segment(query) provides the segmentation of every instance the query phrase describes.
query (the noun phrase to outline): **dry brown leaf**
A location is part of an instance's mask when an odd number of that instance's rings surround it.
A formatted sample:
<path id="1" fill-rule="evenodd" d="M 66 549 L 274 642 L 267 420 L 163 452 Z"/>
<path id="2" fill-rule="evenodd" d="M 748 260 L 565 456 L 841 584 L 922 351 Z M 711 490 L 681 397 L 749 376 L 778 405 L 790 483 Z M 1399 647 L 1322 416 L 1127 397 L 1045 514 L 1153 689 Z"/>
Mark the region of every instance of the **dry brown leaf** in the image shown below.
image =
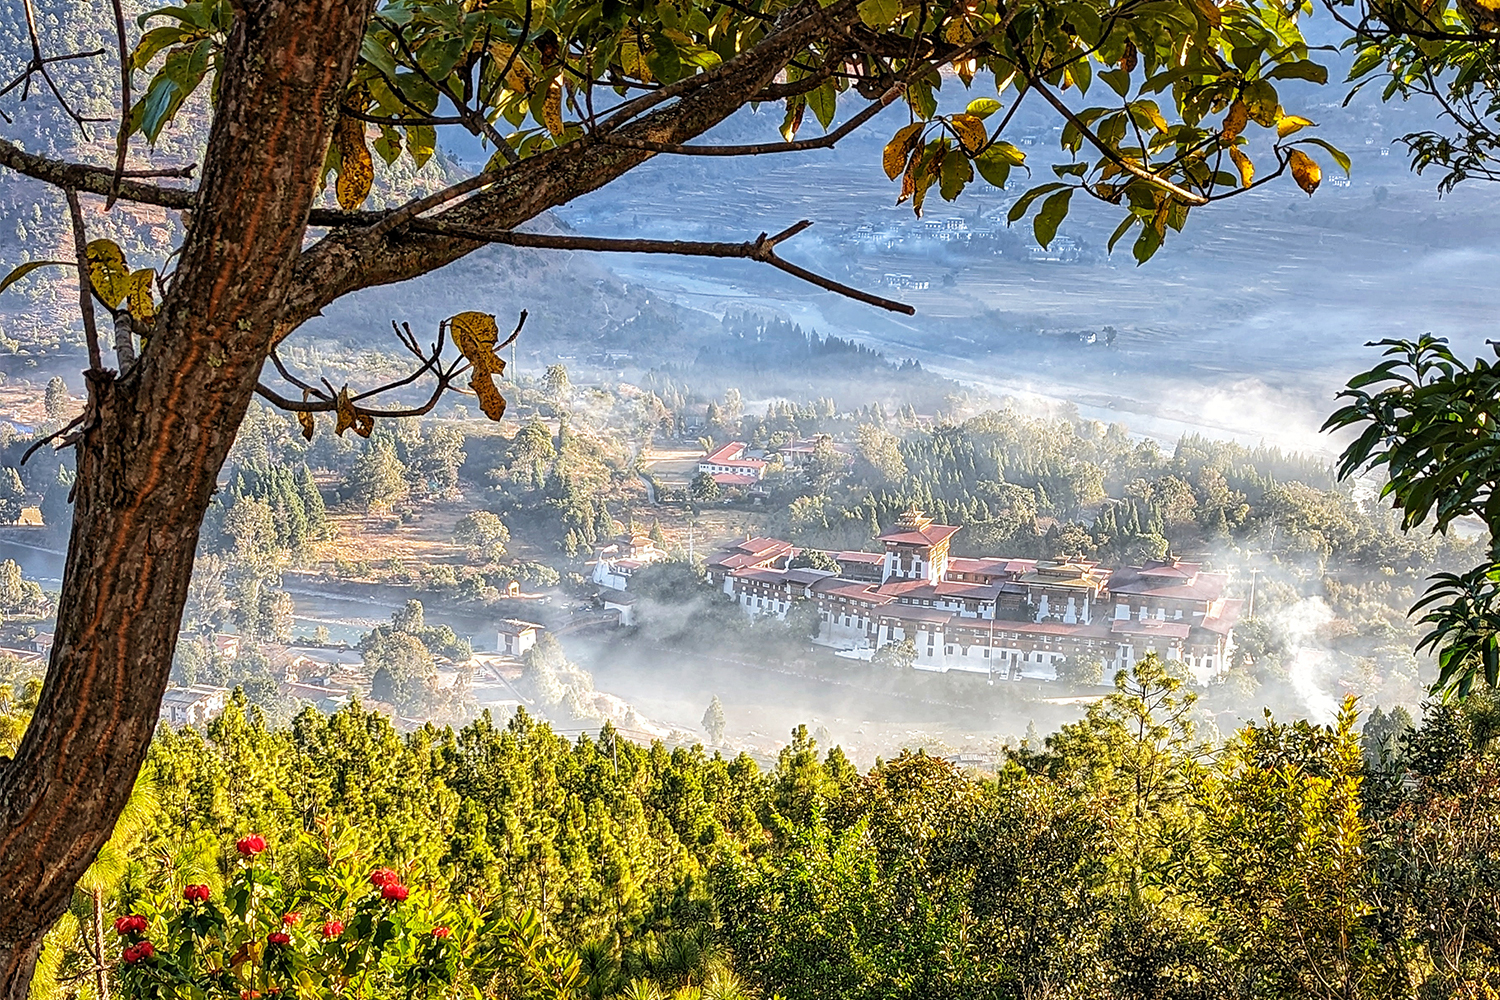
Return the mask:
<path id="1" fill-rule="evenodd" d="M 487 374 L 480 374 L 477 370 L 471 379 L 470 385 L 478 398 L 482 411 L 493 421 L 501 421 L 506 409 L 506 401 L 495 385 L 491 376 Z"/>
<path id="2" fill-rule="evenodd" d="M 1251 185 L 1254 175 L 1254 166 L 1248 155 L 1236 147 L 1231 147 L 1229 151 L 1230 156 L 1239 173 L 1242 185 L 1247 188 Z"/>
<path id="3" fill-rule="evenodd" d="M 342 435 L 344 431 L 355 425 L 357 415 L 346 385 L 341 389 L 336 398 L 337 418 L 335 430 L 336 435 Z"/>
<path id="4" fill-rule="evenodd" d="M 1220 140 L 1223 144 L 1233 142 L 1242 132 L 1249 119 L 1249 109 L 1243 100 L 1236 98 L 1228 109 L 1220 135 Z"/>
<path id="5" fill-rule="evenodd" d="M 908 125 L 899 130 L 885 147 L 883 153 L 883 167 L 889 178 L 893 180 L 901 173 L 907 161 L 909 152 L 918 140 L 925 123 L 917 122 Z"/>
<path id="6" fill-rule="evenodd" d="M 1315 192 L 1321 181 L 1321 168 L 1310 156 L 1297 149 L 1291 149 L 1288 155 L 1288 164 L 1298 186 L 1311 196 Z"/>

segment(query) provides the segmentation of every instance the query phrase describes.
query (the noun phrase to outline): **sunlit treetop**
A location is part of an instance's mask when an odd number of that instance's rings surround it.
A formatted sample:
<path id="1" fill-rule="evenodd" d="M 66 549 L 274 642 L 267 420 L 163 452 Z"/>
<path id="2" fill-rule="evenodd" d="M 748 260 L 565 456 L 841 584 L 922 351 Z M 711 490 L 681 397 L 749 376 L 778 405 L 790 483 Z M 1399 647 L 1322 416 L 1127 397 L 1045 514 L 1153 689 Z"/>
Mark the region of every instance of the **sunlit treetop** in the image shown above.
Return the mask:
<path id="1" fill-rule="evenodd" d="M 1327 83 L 1327 69 L 1312 60 L 1297 24 L 1308 5 L 1208 0 L 1030 0 L 942 5 L 891 0 L 839 0 L 825 7 L 774 0 L 606 0 L 572 3 L 487 0 L 441 3 L 398 0 L 379 4 L 366 34 L 324 168 L 342 207 L 351 211 L 366 204 L 377 165 L 408 157 L 420 168 L 434 155 L 438 125 L 460 125 L 494 149 L 481 182 L 528 158 L 566 155 L 572 146 L 617 145 L 623 154 L 746 155 L 827 147 L 899 101 L 910 117 L 884 148 L 883 167 L 919 216 L 932 191 L 950 202 L 978 178 L 1000 187 L 1017 178 L 1031 185 L 1010 210 L 1012 223 L 1032 210 L 1035 238 L 1048 245 L 1078 191 L 1126 210 L 1110 246 L 1134 230 L 1134 256 L 1144 262 L 1198 208 L 1289 174 L 1310 195 L 1321 181 L 1320 158 L 1348 171 L 1347 156 L 1305 132 L 1313 123 L 1283 105 L 1278 83 L 1291 79 Z M 154 142 L 195 90 L 212 79 L 234 13 L 228 0 L 206 0 L 144 14 L 132 63 L 150 82 L 131 110 L 130 129 Z M 784 107 L 780 138 L 749 146 L 688 145 L 619 134 L 689 94 L 702 93 L 750 61 L 774 59 L 775 76 L 753 99 Z M 1062 122 L 1061 146 L 1072 158 L 1043 183 L 1027 168 L 1025 154 L 1005 137 L 1015 111 L 1026 100 L 1049 107 Z M 937 92 L 945 83 L 976 92 L 964 112 L 939 114 Z M 1252 158 L 1247 141 L 1259 129 L 1272 134 Z"/>

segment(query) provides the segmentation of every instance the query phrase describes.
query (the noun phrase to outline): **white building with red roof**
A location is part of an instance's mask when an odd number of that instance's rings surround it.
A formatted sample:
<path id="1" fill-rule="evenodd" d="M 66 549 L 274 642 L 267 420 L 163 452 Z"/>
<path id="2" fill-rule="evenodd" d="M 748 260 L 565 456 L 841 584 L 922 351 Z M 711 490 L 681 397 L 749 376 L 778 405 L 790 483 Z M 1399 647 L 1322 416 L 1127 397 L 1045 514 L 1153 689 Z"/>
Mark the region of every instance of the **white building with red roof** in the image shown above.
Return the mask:
<path id="1" fill-rule="evenodd" d="M 1205 681 L 1226 671 L 1242 602 L 1224 597 L 1228 575 L 1205 572 L 1199 564 L 1167 560 L 1111 570 L 1085 559 L 1045 560 L 949 557 L 947 548 L 958 527 L 935 524 L 914 510 L 879 537 L 884 553 L 830 552 L 839 572 L 790 567 L 799 550 L 781 539 L 752 538 L 731 547 L 708 561 L 709 578 L 749 614 L 784 617 L 797 601 L 814 601 L 820 614 L 817 643 L 866 656 L 888 643 L 911 639 L 917 650 L 916 667 L 936 671 L 961 670 L 1012 678 L 1054 679 L 1058 663 L 1068 656 L 1100 659 L 1109 673 L 1126 668 L 1150 654 L 1180 662 Z"/>
<path id="2" fill-rule="evenodd" d="M 768 463 L 763 460 L 745 457 L 747 446 L 745 442 L 729 442 L 706 454 L 699 460 L 697 468 L 700 474 L 709 474 L 720 486 L 751 486 L 763 477 Z"/>
<path id="3" fill-rule="evenodd" d="M 591 572 L 591 579 L 596 585 L 613 590 L 623 591 L 627 589 L 630 578 L 643 567 L 667 558 L 667 553 L 655 545 L 648 535 L 637 534 L 619 536 L 597 549 Z"/>

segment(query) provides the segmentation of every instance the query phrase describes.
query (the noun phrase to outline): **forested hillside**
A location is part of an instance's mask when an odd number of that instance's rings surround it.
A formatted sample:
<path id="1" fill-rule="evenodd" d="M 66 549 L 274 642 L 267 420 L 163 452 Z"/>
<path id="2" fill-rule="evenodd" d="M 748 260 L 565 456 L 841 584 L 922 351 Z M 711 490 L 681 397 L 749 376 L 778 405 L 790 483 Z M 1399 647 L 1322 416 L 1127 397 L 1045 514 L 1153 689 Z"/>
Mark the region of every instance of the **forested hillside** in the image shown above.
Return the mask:
<path id="1" fill-rule="evenodd" d="M 346 980 L 321 977 L 357 951 L 364 965 L 346 987 L 365 997 L 403 996 L 416 978 L 424 995 L 520 997 L 830 998 L 1171 997 L 1487 997 L 1500 981 L 1500 855 L 1492 824 L 1500 806 L 1500 704 L 1485 696 L 1461 708 L 1432 707 L 1421 721 L 1347 704 L 1332 727 L 1265 720 L 1220 740 L 1202 739 L 1191 722 L 1194 696 L 1150 658 L 1076 724 L 1014 752 L 993 775 L 965 771 L 932 756 L 904 753 L 861 775 L 837 748 L 818 747 L 799 729 L 775 766 L 631 742 L 609 730 L 568 741 L 525 714 L 399 736 L 385 718 L 352 706 L 328 718 L 309 711 L 277 730 L 240 699 L 206 730 L 162 731 L 116 837 L 76 892 L 72 913 L 49 935 L 34 996 L 94 998 L 101 976 L 130 996 L 221 995 L 243 990 L 331 997 Z M 2 717 L 10 745 L 35 689 L 7 693 Z M 134 913 L 144 920 L 119 934 L 103 928 Z M 102 947 L 108 972 L 90 974 L 95 947 Z"/>

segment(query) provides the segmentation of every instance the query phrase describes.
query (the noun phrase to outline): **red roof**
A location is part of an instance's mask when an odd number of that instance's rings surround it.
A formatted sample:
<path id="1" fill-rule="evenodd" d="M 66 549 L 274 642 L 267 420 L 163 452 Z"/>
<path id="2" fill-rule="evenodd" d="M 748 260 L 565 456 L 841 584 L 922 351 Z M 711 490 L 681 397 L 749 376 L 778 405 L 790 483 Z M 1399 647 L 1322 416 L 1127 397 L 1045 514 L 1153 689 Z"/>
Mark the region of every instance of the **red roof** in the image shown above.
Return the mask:
<path id="1" fill-rule="evenodd" d="M 932 524 L 920 529 L 912 528 L 896 528 L 879 536 L 879 540 L 889 543 L 919 546 L 934 546 L 947 539 L 959 530 L 959 526 Z"/>
<path id="2" fill-rule="evenodd" d="M 726 464 L 740 458 L 746 447 L 745 442 L 728 442 L 701 458 L 699 463 L 716 464 Z"/>
<path id="3" fill-rule="evenodd" d="M 1188 638 L 1192 626 L 1187 621 L 1161 620 L 1151 618 L 1141 621 L 1132 618 L 1113 620 L 1111 627 L 1112 634 L 1143 635 L 1143 636 L 1162 635 L 1178 639 Z"/>
<path id="4" fill-rule="evenodd" d="M 1036 560 L 1025 559 L 952 557 L 948 562 L 948 572 L 980 575 L 1016 577 L 1035 568 Z"/>
<path id="5" fill-rule="evenodd" d="M 839 551 L 832 553 L 832 557 L 839 562 L 879 564 L 884 562 L 886 556 L 882 553 L 870 553 L 859 551 Z"/>
<path id="6" fill-rule="evenodd" d="M 1190 579 L 1170 569 L 1163 573 L 1160 566 L 1154 567 L 1124 567 L 1114 570 L 1109 579 L 1108 590 L 1114 594 L 1199 601 L 1210 603 L 1220 598 L 1228 581 L 1227 574 L 1195 572 Z"/>
<path id="7" fill-rule="evenodd" d="M 917 606 L 899 605 L 890 605 L 881 611 L 881 619 L 894 619 L 903 621 L 922 622 L 936 624 L 946 624 L 955 619 L 955 613 L 935 608 L 926 608 Z"/>

